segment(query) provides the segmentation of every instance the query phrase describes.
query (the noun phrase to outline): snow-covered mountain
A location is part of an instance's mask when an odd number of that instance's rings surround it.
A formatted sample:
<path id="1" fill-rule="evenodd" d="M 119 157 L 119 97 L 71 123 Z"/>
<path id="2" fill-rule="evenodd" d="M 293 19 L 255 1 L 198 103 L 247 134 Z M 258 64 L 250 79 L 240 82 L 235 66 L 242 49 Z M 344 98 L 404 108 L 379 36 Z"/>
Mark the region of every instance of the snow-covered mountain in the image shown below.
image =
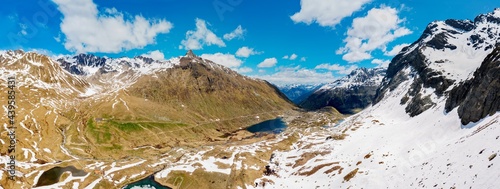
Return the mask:
<path id="1" fill-rule="evenodd" d="M 277 85 L 281 92 L 285 94 L 290 100 L 296 104 L 298 104 L 304 100 L 311 94 L 322 86 L 322 84 L 288 84 L 286 85 Z"/>
<path id="2" fill-rule="evenodd" d="M 64 69 L 73 74 L 87 76 L 91 76 L 97 74 L 116 72 L 121 73 L 128 70 L 139 72 L 143 74 L 161 69 L 166 69 L 170 68 L 179 63 L 179 58 L 173 58 L 173 59 L 164 61 L 154 60 L 151 58 L 140 56 L 132 58 L 125 57 L 121 58 L 116 58 L 100 57 L 90 54 L 80 54 L 75 56 L 67 56 L 58 58 L 57 60 L 61 65 Z"/>
<path id="3" fill-rule="evenodd" d="M 364 68 L 359 68 L 354 70 L 348 75 L 336 81 L 321 86 L 320 88 L 316 90 L 303 101 L 300 104 L 300 106 L 310 110 L 314 110 L 329 106 L 336 108 L 340 113 L 352 114 L 370 105 L 376 93 L 376 91 L 385 75 L 385 68 L 374 68 L 370 69 Z"/>
<path id="4" fill-rule="evenodd" d="M 466 20 L 456 20 L 436 21 L 429 24 L 420 38 L 410 46 L 403 49 L 392 61 L 387 71 L 387 75 L 384 79 L 381 88 L 379 89 L 376 101 L 380 101 L 386 94 L 408 79 L 413 79 L 412 86 L 405 96 L 401 99 L 401 104 L 406 104 L 406 111 L 411 116 L 415 116 L 430 108 L 435 106 L 436 102 L 432 100 L 435 97 L 441 97 L 454 87 L 468 79 L 472 78 L 474 72 L 481 64 L 488 54 L 492 52 L 496 44 L 500 42 L 500 9 L 495 9 L 495 11 L 490 13 L 477 16 L 474 21 Z"/>

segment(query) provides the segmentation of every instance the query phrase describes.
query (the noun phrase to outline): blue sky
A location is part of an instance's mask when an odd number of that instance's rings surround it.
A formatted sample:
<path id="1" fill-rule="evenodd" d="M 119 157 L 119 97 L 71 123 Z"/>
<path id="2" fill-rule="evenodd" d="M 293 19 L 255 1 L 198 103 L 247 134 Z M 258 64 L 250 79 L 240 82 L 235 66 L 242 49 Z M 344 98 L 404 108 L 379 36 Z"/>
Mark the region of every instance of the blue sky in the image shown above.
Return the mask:
<path id="1" fill-rule="evenodd" d="M 351 70 L 358 67 L 369 67 L 386 66 L 399 49 L 417 39 L 430 21 L 450 19 L 472 19 L 479 14 L 491 12 L 500 5 L 499 0 L 447 0 L 443 1 L 417 0 L 250 0 L 125 0 L 118 1 L 100 0 L 32 0 L 27 1 L 4 0 L 0 12 L 0 50 L 17 49 L 34 50 L 53 55 L 70 55 L 80 53 L 91 53 L 102 56 L 115 57 L 146 55 L 158 59 L 167 59 L 185 54 L 186 49 L 193 49 L 196 54 L 229 67 L 245 75 L 266 79 L 274 83 L 311 83 L 330 82 L 346 74 Z"/>

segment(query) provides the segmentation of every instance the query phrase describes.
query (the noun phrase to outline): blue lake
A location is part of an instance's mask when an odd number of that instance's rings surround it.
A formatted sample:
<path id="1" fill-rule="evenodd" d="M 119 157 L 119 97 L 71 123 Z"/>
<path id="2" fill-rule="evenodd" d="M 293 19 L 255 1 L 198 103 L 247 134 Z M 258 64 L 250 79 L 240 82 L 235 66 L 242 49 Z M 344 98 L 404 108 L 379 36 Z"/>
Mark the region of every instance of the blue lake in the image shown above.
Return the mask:
<path id="1" fill-rule="evenodd" d="M 130 184 L 124 187 L 123 189 L 171 189 L 171 188 L 164 186 L 154 180 L 154 176 L 152 175 L 149 176 L 136 182 Z"/>
<path id="2" fill-rule="evenodd" d="M 253 133 L 265 132 L 266 133 L 273 133 L 277 134 L 283 132 L 287 127 L 286 123 L 280 118 L 276 118 L 278 119 L 269 120 L 253 125 L 247 128 L 246 130 Z"/>

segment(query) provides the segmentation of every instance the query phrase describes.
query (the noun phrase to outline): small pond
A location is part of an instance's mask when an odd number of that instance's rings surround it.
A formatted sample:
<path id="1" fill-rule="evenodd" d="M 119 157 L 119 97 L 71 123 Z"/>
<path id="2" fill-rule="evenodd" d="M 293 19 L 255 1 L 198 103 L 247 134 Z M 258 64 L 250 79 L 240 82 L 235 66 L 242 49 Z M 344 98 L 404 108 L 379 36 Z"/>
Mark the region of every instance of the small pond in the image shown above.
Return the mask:
<path id="1" fill-rule="evenodd" d="M 36 187 L 43 186 L 51 185 L 59 182 L 61 175 L 65 172 L 70 172 L 73 177 L 81 177 L 87 175 L 86 171 L 80 170 L 78 169 L 73 166 L 69 166 L 65 167 L 55 167 L 48 170 L 43 173 L 42 174 L 38 180 Z"/>
<path id="2" fill-rule="evenodd" d="M 287 127 L 286 123 L 281 119 L 283 118 L 275 118 L 277 119 L 268 120 L 251 126 L 246 129 L 248 131 L 254 133 L 264 132 L 267 133 L 272 133 L 277 134 L 283 132 Z"/>
<path id="3" fill-rule="evenodd" d="M 143 189 L 141 188 L 148 189 L 171 189 L 171 188 L 164 186 L 154 180 L 154 175 L 150 175 L 150 176 L 136 182 L 130 184 L 122 188 L 125 189 Z"/>

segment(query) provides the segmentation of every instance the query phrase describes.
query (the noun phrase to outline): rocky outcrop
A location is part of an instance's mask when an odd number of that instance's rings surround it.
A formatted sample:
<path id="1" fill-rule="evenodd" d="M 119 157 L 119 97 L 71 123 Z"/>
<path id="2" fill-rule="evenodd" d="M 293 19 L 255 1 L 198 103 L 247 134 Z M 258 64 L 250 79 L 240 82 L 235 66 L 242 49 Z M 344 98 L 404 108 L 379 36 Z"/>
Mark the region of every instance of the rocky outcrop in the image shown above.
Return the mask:
<path id="1" fill-rule="evenodd" d="M 491 54 L 488 55 L 479 68 L 475 71 L 473 79 L 468 80 L 453 88 L 450 92 L 449 98 L 447 99 L 445 108 L 447 112 L 449 112 L 458 106 L 458 113 L 461 119 L 462 124 L 466 125 L 471 122 L 476 122 L 485 117 L 493 114 L 500 110 L 500 44 L 498 44 Z"/>

